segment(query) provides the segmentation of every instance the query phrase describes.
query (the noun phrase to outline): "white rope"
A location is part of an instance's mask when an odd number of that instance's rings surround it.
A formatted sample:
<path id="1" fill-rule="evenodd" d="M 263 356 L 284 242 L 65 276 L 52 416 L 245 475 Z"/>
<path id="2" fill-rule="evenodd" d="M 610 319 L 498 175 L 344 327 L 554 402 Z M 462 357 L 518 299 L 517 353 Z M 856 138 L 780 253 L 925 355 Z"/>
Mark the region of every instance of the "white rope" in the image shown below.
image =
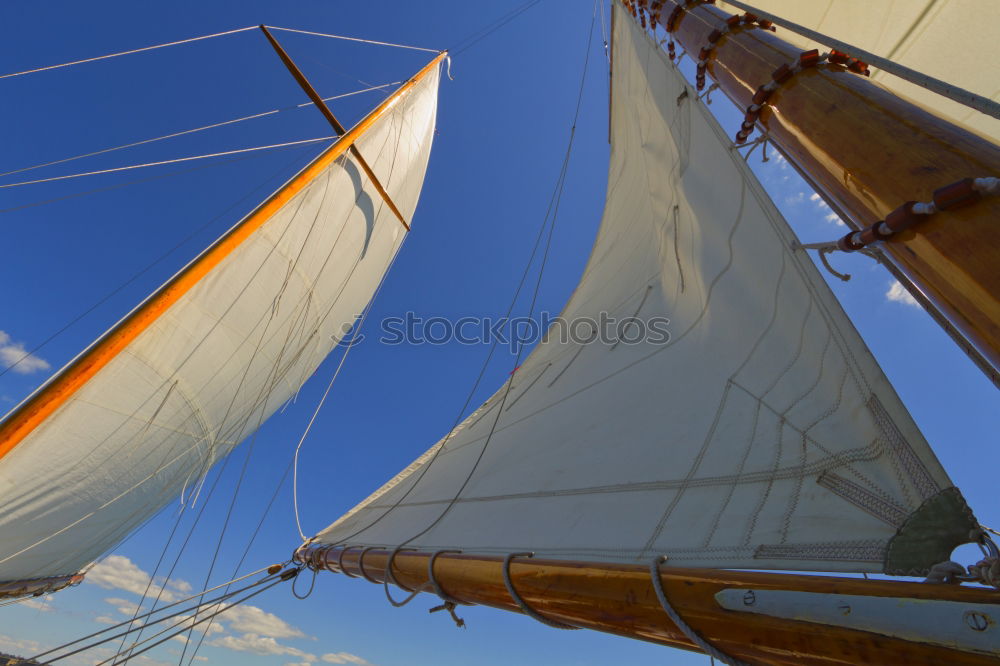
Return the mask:
<path id="1" fill-rule="evenodd" d="M 664 592 L 660 578 L 660 564 L 666 560 L 666 556 L 658 556 L 651 561 L 650 572 L 653 586 L 659 601 L 664 610 L 671 620 L 684 635 L 710 657 L 730 666 L 750 666 L 744 662 L 729 656 L 719 650 L 706 641 L 685 622 L 669 602 Z"/>
<path id="2" fill-rule="evenodd" d="M 385 46 L 422 51 L 434 53 L 441 53 L 441 49 L 433 49 L 401 44 L 378 41 L 324 33 L 295 29 L 272 26 L 265 26 L 269 29 L 330 38 L 375 45 Z"/>
<path id="3" fill-rule="evenodd" d="M 183 162 L 242 153 L 300 145 L 329 140 L 339 138 L 334 136 L 316 138 L 248 148 L 239 149 L 153 162 L 79 173 L 0 185 L 0 189 L 26 185 L 43 183 L 116 172 Z"/>
<path id="4" fill-rule="evenodd" d="M 287 110 L 313 106 L 312 101 L 289 107 L 280 108 L 207 125 L 121 145 L 48 162 L 34 165 L 0 173 L 0 177 L 22 172 L 55 165 L 119 150 L 202 131 L 227 125 L 272 115 Z M 324 98 L 323 101 L 331 101 L 381 89 L 402 83 L 401 81 L 397 81 Z"/>
<path id="5" fill-rule="evenodd" d="M 127 55 L 187 43 L 223 36 L 256 29 L 256 25 L 207 35 L 155 45 L 84 59 L 53 65 L 18 72 L 0 75 L 0 79 L 8 78 L 55 69 Z"/>
<path id="6" fill-rule="evenodd" d="M 361 330 L 369 313 L 386 280 L 387 276 L 399 255 L 403 245 L 408 237 L 408 233 L 403 238 L 398 249 L 389 262 L 378 285 L 361 316 L 354 330 L 354 334 L 337 367 L 321 399 L 317 405 L 296 447 L 293 460 L 293 507 L 296 526 L 303 544 L 311 540 L 305 536 L 301 524 L 298 501 L 297 483 L 298 475 L 298 463 L 300 450 L 313 424 L 324 404 L 351 350 L 357 341 Z"/>
<path id="7" fill-rule="evenodd" d="M 838 50 L 900 78 L 1000 120 L 1000 103 L 922 73 L 854 46 L 804 27 L 758 9 L 740 0 L 726 0 L 727 3 L 819 43 Z"/>

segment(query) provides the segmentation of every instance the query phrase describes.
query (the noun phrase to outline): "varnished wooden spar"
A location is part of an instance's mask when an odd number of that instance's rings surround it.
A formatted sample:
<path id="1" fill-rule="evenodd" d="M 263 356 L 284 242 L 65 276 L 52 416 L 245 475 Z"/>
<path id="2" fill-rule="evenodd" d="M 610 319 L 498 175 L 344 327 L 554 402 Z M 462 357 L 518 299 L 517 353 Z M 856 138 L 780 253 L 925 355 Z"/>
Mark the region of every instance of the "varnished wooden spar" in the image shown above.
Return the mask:
<path id="1" fill-rule="evenodd" d="M 853 664 L 962 665 L 997 664 L 997 657 L 954 650 L 853 629 L 724 610 L 714 596 L 722 590 L 737 589 L 741 597 L 751 590 L 762 596 L 767 590 L 794 590 L 828 595 L 843 594 L 962 602 L 966 604 L 990 604 L 998 611 L 990 615 L 991 629 L 1000 617 L 1000 593 L 986 589 L 892 581 L 669 567 L 663 566 L 660 577 L 666 596 L 680 615 L 697 633 L 727 654 L 751 663 L 826 666 Z M 668 618 L 655 595 L 647 566 L 531 559 L 522 558 L 512 561 L 509 576 L 517 592 L 531 608 L 545 617 L 561 623 L 690 650 L 698 649 Z M 505 589 L 502 557 L 441 553 L 434 562 L 434 576 L 444 592 L 458 601 L 512 611 L 521 610 Z M 315 545 L 299 550 L 295 558 L 318 570 L 338 571 L 380 582 L 384 581 L 391 550 L 330 547 Z M 432 589 L 428 576 L 429 552 L 400 551 L 393 559 L 393 577 L 407 589 Z"/>
<path id="2" fill-rule="evenodd" d="M 834 66 L 823 65 L 800 72 L 779 87 L 758 119 L 794 167 L 854 229 L 865 228 L 908 201 L 930 201 L 933 191 L 966 177 L 1000 176 L 1000 147 L 901 98 L 869 79 Z M 992 378 L 996 384 L 1000 355 L 1000 197 L 987 197 L 970 207 L 938 213 L 881 245 L 894 262 L 992 364 Z M 737 106 L 745 110 L 758 87 L 768 82 L 778 66 L 797 62 L 801 50 L 780 39 L 781 32 L 742 28 L 719 39 L 708 61 L 708 74 Z M 723 27 L 728 14 L 713 6 L 700 4 L 681 13 L 672 37 L 695 58 L 713 30 Z M 664 23 L 678 2 L 666 0 L 660 15 Z"/>

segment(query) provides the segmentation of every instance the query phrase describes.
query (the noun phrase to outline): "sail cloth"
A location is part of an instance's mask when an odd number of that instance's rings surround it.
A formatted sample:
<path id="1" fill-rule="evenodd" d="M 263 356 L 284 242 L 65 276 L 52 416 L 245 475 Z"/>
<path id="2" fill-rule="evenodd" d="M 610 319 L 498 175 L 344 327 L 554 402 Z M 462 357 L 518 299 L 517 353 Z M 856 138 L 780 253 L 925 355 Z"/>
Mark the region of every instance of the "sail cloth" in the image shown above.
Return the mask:
<path id="1" fill-rule="evenodd" d="M 989 65 L 997 61 L 997 26 L 1000 22 L 1000 4 L 994 0 L 825 0 L 747 0 L 756 8 L 883 57 L 987 98 L 1000 102 L 1000 91 L 995 68 Z M 878 69 L 872 69 L 871 78 L 890 89 L 953 122 L 970 128 L 995 142 L 1000 141 L 1000 120 L 989 116 Z M 781 38 L 804 49 L 830 50 L 779 26 L 778 33 Z M 721 0 L 717 3 L 724 11 L 739 14 L 743 11 Z"/>
<path id="2" fill-rule="evenodd" d="M 319 543 L 452 550 L 492 555 L 532 550 L 539 558 L 640 563 L 662 553 L 676 566 L 843 571 L 918 570 L 946 558 L 953 545 L 967 540 L 970 522 L 957 491 L 805 252 L 791 249 L 793 234 L 720 127 L 658 47 L 615 3 L 613 51 L 612 143 L 606 209 L 589 263 L 562 316 L 582 329 L 605 313 L 617 319 L 669 317 L 670 341 L 576 343 L 553 328 L 501 390 L 405 470 L 317 536 Z"/>
<path id="3" fill-rule="evenodd" d="M 79 572 L 181 492 L 190 504 L 210 466 L 233 449 L 297 391 L 350 328 L 373 295 L 407 233 L 348 150 L 307 181 L 293 178 L 276 196 L 289 197 L 280 208 L 0 461 L 0 581 L 15 581 Z M 379 114 L 355 144 L 407 220 L 413 217 L 427 166 L 435 124 L 439 73 L 436 66 Z M 302 175 L 324 161 L 322 154 Z"/>

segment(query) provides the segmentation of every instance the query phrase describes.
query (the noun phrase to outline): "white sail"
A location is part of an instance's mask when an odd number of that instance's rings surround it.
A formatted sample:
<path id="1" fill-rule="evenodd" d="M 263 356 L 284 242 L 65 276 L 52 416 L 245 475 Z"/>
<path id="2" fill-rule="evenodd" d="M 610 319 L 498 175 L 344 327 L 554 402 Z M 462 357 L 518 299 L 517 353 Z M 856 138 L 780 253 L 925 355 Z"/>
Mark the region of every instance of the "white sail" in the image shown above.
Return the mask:
<path id="1" fill-rule="evenodd" d="M 297 392 L 368 304 L 407 233 L 350 153 L 345 151 L 300 187 L 291 187 L 325 162 L 323 155 L 274 196 L 279 205 L 265 222 L 237 246 L 0 460 L 0 582 L 76 573 L 184 490 L 189 500 L 212 464 L 228 453 Z M 428 162 L 436 116 L 438 73 L 436 66 L 399 97 L 387 104 L 355 144 L 408 222 L 414 213 Z M 116 326 L 102 341 L 118 335 Z M 197 259 L 181 275 L 199 266 Z"/>
<path id="2" fill-rule="evenodd" d="M 750 4 L 759 9 L 901 64 L 987 98 L 1000 102 L 1000 86 L 994 67 L 1000 20 L 1000 4 L 994 0 L 808 0 L 751 0 Z M 871 78 L 902 96 L 910 99 L 951 121 L 971 128 L 994 141 L 1000 140 L 1000 120 L 982 113 L 880 70 L 873 68 Z M 828 49 L 779 26 L 780 37 L 805 49 L 819 48 L 823 51 Z M 717 4 L 726 11 L 739 14 L 743 11 L 720 0 Z"/>
<path id="3" fill-rule="evenodd" d="M 317 536 L 319 543 L 463 551 L 494 555 L 531 550 L 540 558 L 644 563 L 660 553 L 677 566 L 914 572 L 942 559 L 969 534 L 971 513 L 805 252 L 791 249 L 795 237 L 720 126 L 655 43 L 628 17 L 618 14 L 614 23 L 611 125 L 612 143 L 606 209 L 590 261 L 562 316 L 582 327 L 607 313 L 615 319 L 669 317 L 670 341 L 574 343 L 553 328 L 504 388 L 408 468 Z M 932 536 L 917 545 L 911 533 L 936 520 Z"/>

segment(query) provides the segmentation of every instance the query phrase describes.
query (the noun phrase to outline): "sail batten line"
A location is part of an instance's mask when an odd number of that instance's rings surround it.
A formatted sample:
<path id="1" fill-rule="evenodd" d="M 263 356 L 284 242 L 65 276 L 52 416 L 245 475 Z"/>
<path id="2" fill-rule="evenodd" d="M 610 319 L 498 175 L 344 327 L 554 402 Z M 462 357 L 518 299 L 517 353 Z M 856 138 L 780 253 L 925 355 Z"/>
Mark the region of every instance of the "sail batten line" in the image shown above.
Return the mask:
<path id="1" fill-rule="evenodd" d="M 254 26 L 241 28 L 165 43 L 99 56 L 17 72 L 0 75 L 0 79 L 10 78 L 45 71 L 117 57 L 198 41 L 253 30 Z"/>
<path id="2" fill-rule="evenodd" d="M 346 134 L 303 169 L 284 186 L 183 269 L 35 393 L 16 408 L 0 424 L 0 457 L 4 456 L 124 349 L 227 256 L 238 247 L 330 164 L 338 158 L 378 120 L 391 111 L 407 92 L 438 66 L 446 56 L 442 54 L 433 59 Z"/>
<path id="3" fill-rule="evenodd" d="M 4 184 L 0 184 L 0 189 L 10 188 L 27 185 L 44 183 L 131 170 L 223 156 L 301 145 L 336 139 L 335 135 L 268 145 L 252 147 L 172 159 L 111 168 L 107 169 L 91 171 L 20 182 Z"/>

